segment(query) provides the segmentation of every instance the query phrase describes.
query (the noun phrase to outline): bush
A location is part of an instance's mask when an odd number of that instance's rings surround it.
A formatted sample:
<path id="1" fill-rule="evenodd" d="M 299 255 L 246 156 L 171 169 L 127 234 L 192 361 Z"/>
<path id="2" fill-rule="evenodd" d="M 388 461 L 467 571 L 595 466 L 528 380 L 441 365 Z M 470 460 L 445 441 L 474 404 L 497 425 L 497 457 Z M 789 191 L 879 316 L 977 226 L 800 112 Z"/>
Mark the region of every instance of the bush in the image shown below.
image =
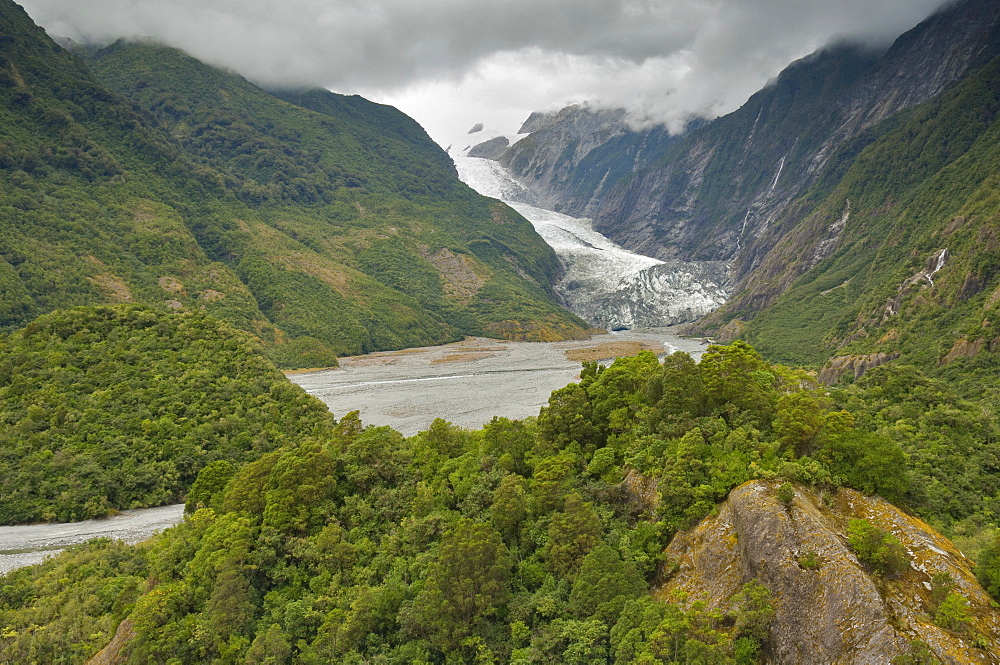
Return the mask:
<path id="1" fill-rule="evenodd" d="M 854 519 L 849 522 L 848 534 L 850 546 L 857 556 L 860 562 L 870 567 L 876 575 L 891 578 L 896 578 L 910 568 L 910 561 L 906 550 L 897 538 L 890 533 L 873 525 L 866 520 Z"/>
<path id="2" fill-rule="evenodd" d="M 777 500 L 789 508 L 795 496 L 795 492 L 791 483 L 785 482 L 777 489 L 776 496 Z"/>

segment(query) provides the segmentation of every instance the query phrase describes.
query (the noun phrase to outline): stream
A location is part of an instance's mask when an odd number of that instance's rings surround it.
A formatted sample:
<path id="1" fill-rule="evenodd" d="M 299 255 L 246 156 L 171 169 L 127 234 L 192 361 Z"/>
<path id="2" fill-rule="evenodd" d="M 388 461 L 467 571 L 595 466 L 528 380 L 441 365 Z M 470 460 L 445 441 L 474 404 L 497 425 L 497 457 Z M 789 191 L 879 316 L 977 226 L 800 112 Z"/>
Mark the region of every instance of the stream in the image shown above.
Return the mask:
<path id="1" fill-rule="evenodd" d="M 184 504 L 177 504 L 152 508 L 125 510 L 112 517 L 71 523 L 50 523 L 9 526 L 0 526 L 0 574 L 22 567 L 39 563 L 46 557 L 59 552 L 69 546 L 82 543 L 95 538 L 103 537 L 135 543 L 148 539 L 154 534 L 180 522 L 183 514 Z"/>

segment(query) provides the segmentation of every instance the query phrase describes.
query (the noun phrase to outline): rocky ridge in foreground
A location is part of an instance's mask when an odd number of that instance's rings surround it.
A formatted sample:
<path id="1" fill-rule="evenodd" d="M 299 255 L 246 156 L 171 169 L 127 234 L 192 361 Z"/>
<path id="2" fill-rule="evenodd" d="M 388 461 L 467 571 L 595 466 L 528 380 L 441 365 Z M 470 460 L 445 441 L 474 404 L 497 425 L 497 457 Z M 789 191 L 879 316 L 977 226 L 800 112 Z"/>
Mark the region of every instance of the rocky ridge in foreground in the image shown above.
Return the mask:
<path id="1" fill-rule="evenodd" d="M 910 516 L 883 499 L 845 488 L 832 495 L 820 496 L 797 485 L 787 506 L 778 499 L 778 481 L 752 481 L 733 490 L 717 511 L 690 530 L 677 534 L 665 552 L 675 565 L 673 574 L 654 593 L 659 599 L 687 596 L 691 601 L 704 600 L 710 608 L 725 608 L 745 583 L 755 578 L 771 591 L 775 612 L 768 641 L 775 663 L 881 663 L 910 652 L 917 639 L 942 663 L 1000 663 L 1000 613 L 972 574 L 971 563 L 953 544 L 918 518 Z M 865 520 L 899 538 L 911 565 L 895 579 L 873 573 L 849 545 L 849 525 L 853 519 Z M 944 602 L 933 591 L 943 574 L 951 575 L 950 592 L 968 601 L 964 619 L 942 628 L 948 621 L 939 611 Z"/>

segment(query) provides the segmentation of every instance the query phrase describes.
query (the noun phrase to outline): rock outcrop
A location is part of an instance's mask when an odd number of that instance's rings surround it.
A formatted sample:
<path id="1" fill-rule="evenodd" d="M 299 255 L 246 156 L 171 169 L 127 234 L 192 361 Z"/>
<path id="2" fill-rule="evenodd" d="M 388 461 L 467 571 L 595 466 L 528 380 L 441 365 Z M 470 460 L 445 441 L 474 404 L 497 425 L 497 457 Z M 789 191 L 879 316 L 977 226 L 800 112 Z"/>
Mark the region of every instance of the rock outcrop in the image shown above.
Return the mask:
<path id="1" fill-rule="evenodd" d="M 85 665 L 121 665 L 128 660 L 127 648 L 129 643 L 135 636 L 135 627 L 130 619 L 125 619 L 119 625 L 113 638 L 104 648 L 87 661 Z"/>
<path id="2" fill-rule="evenodd" d="M 468 152 L 468 156 L 493 160 L 498 160 L 504 153 L 509 145 L 509 140 L 503 136 L 499 136 L 473 146 Z"/>
<path id="3" fill-rule="evenodd" d="M 852 374 L 854 379 L 860 378 L 867 370 L 884 364 L 899 357 L 899 352 L 886 353 L 882 351 L 870 354 L 838 356 L 829 359 L 817 376 L 817 380 L 824 385 L 835 385 L 846 374 Z"/>
<path id="4" fill-rule="evenodd" d="M 683 590 L 691 601 L 704 600 L 711 607 L 724 608 L 743 584 L 755 578 L 770 589 L 776 611 L 767 645 L 775 663 L 885 663 L 909 650 L 912 640 L 922 640 L 942 663 L 1000 663 L 1000 613 L 972 574 L 969 561 L 949 541 L 920 520 L 906 514 L 884 500 L 844 489 L 824 499 L 801 487 L 795 487 L 795 497 L 787 507 L 776 499 L 777 481 L 752 481 L 733 490 L 717 512 L 692 529 L 676 535 L 665 552 L 675 571 L 656 591 L 657 597 L 668 598 Z M 897 579 L 887 580 L 870 573 L 848 546 L 847 530 L 850 519 L 864 519 L 896 536 L 906 549 L 912 566 Z M 950 573 L 955 591 L 969 601 L 969 622 L 956 632 L 936 625 L 932 617 L 931 579 L 938 573 Z"/>

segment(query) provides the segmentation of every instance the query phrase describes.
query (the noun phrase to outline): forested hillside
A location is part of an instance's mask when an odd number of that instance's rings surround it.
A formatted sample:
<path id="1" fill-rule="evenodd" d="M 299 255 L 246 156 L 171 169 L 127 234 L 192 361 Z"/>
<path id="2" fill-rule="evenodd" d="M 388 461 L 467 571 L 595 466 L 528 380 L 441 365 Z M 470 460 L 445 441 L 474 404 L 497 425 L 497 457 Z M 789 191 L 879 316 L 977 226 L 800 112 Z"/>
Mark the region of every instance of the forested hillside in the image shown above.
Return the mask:
<path id="1" fill-rule="evenodd" d="M 278 99 L 234 74 L 210 68 L 172 49 L 146 44 L 118 44 L 86 55 L 94 71 L 50 40 L 15 4 L 6 0 L 0 6 L 3 28 L 0 112 L 0 328 L 12 329 L 51 309 L 83 304 L 141 302 L 165 309 L 204 310 L 260 337 L 279 365 L 334 365 L 337 355 L 442 342 L 473 333 L 533 340 L 584 335 L 583 323 L 555 305 L 551 285 L 559 269 L 555 256 L 526 221 L 507 207 L 475 194 L 457 180 L 447 157 L 413 121 L 393 109 L 324 92 L 286 94 L 316 111 Z"/>
<path id="2" fill-rule="evenodd" d="M 365 428 L 349 413 L 333 432 L 294 440 L 231 473 L 207 466 L 189 499 L 190 519 L 146 545 L 128 548 L 102 541 L 70 552 L 34 570 L 15 571 L 0 582 L 0 657 L 16 662 L 82 662 L 108 642 L 121 619 L 110 662 L 386 662 L 747 663 L 767 661 L 778 641 L 802 640 L 772 622 L 788 601 L 771 590 L 772 579 L 751 579 L 709 606 L 699 594 L 650 597 L 679 570 L 663 553 L 672 536 L 711 514 L 734 487 L 759 478 L 773 506 L 836 503 L 841 485 L 882 494 L 976 545 L 983 584 L 1000 594 L 1000 541 L 990 542 L 996 484 L 997 426 L 980 412 L 914 372 L 874 370 L 858 386 L 828 394 L 801 372 L 768 365 L 746 344 L 710 348 L 698 365 L 683 353 L 659 361 L 647 351 L 606 368 L 587 363 L 580 382 L 556 391 L 538 417 L 517 422 L 499 418 L 475 433 L 440 422 L 408 440 L 389 428 Z M 939 636 L 965 662 L 989 662 L 1000 640 L 997 613 L 961 571 L 940 566 L 932 548 L 908 554 L 887 530 L 885 518 L 874 513 L 851 522 L 850 533 L 837 536 L 848 554 L 798 552 L 793 574 L 838 585 L 828 574 L 851 562 L 873 588 L 902 589 L 917 600 L 926 627 L 898 625 L 899 637 L 884 641 L 880 656 L 902 664 L 923 653 L 943 655 L 942 641 L 912 642 L 922 636 Z M 867 631 L 867 614 L 842 617 Z M 935 569 L 955 571 L 931 579 Z"/>
<path id="3" fill-rule="evenodd" d="M 819 363 L 830 356 L 897 355 L 928 368 L 949 366 L 943 372 L 951 377 L 995 376 L 1000 331 L 997 327 L 1000 280 L 1000 103 L 1000 57 L 935 100 L 878 127 L 868 145 L 844 166 L 844 175 L 831 176 L 817 186 L 798 226 L 782 226 L 775 250 L 761 265 L 758 283 L 726 306 L 722 318 L 752 318 L 743 334 L 771 357 L 793 363 Z M 836 250 L 795 281 L 826 239 L 822 230 L 839 224 Z M 756 300 L 774 300 L 774 304 L 758 314 L 752 310 Z"/>
<path id="4" fill-rule="evenodd" d="M 169 314 L 133 304 L 59 311 L 43 316 L 0 341 L 0 524 L 40 521 L 71 521 L 104 516 L 121 509 L 162 505 L 183 500 L 203 467 L 231 470 L 289 442 L 329 433 L 335 423 L 325 406 L 288 382 L 261 353 L 259 342 L 213 317 L 198 312 Z"/>

